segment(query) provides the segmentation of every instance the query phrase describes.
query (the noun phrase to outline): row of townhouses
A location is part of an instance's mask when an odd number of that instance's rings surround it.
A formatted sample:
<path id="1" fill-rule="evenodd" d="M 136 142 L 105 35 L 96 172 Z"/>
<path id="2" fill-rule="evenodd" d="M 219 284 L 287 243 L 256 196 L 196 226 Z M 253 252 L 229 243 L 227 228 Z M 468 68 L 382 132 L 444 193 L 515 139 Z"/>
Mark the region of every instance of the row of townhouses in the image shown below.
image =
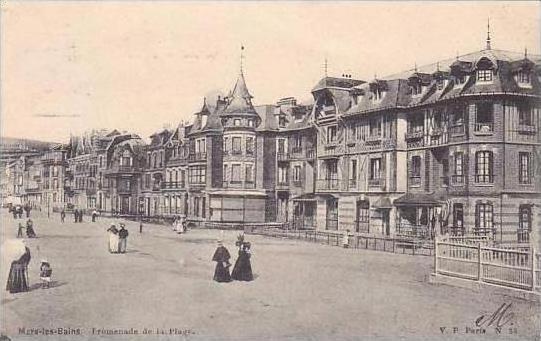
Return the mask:
<path id="1" fill-rule="evenodd" d="M 492 49 L 488 46 L 484 50 L 435 63 L 399 74 L 366 81 L 344 77 L 324 77 L 312 90 L 313 104 L 301 105 L 293 98 L 285 98 L 272 105 L 254 106 L 242 71 L 229 96 L 202 105 L 190 124 L 180 123 L 176 128 L 155 132 L 147 143 L 137 135 L 115 131 L 93 131 L 38 156 L 24 157 L 8 165 L 2 189 L 29 202 L 57 207 L 69 205 L 126 215 L 165 216 L 186 215 L 189 221 L 206 224 L 284 222 L 295 228 L 337 230 L 383 235 L 414 235 L 430 237 L 435 233 L 488 235 L 501 244 L 516 246 L 531 241 L 541 230 L 539 113 L 541 102 L 541 57 Z"/>

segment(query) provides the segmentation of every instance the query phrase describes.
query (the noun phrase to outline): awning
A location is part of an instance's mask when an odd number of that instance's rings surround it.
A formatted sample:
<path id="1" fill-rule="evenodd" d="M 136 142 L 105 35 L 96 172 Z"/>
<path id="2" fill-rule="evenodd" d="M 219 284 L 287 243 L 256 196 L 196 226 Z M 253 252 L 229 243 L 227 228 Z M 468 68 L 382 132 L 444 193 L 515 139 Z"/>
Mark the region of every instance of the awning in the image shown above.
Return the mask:
<path id="1" fill-rule="evenodd" d="M 433 194 L 415 193 L 407 193 L 394 201 L 394 206 L 440 206 L 441 202 L 437 200 Z"/>
<path id="2" fill-rule="evenodd" d="M 264 192 L 245 190 L 234 191 L 232 190 L 219 190 L 215 191 L 209 191 L 208 193 L 213 196 L 235 197 L 250 197 L 248 196 L 257 197 L 267 197 L 267 194 Z"/>
<path id="3" fill-rule="evenodd" d="M 381 197 L 373 203 L 372 207 L 375 209 L 392 209 L 393 207 L 393 206 L 389 198 L 387 197 Z"/>

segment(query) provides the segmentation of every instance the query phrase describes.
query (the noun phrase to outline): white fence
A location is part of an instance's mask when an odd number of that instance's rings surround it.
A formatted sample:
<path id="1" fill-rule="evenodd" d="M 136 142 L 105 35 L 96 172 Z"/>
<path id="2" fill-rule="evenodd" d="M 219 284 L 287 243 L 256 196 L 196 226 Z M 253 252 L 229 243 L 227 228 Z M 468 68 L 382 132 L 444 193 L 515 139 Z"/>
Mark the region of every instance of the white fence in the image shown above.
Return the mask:
<path id="1" fill-rule="evenodd" d="M 488 245 L 488 241 L 479 240 L 475 241 L 465 239 L 457 240 L 444 239 L 435 241 L 435 255 L 434 266 L 436 275 L 456 277 L 469 280 L 486 282 L 503 286 L 532 291 L 540 289 L 541 255 L 531 248 L 528 251 L 498 248 Z"/>

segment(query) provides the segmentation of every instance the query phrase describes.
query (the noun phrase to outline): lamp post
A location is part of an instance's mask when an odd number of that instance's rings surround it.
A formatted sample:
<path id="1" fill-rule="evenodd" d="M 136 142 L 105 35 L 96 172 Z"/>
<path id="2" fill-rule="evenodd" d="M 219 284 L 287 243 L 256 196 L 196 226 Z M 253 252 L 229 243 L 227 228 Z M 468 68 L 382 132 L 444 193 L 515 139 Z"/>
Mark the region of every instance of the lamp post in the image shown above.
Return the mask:
<path id="1" fill-rule="evenodd" d="M 47 215 L 49 219 L 50 217 L 50 198 L 48 194 L 47 196 Z"/>

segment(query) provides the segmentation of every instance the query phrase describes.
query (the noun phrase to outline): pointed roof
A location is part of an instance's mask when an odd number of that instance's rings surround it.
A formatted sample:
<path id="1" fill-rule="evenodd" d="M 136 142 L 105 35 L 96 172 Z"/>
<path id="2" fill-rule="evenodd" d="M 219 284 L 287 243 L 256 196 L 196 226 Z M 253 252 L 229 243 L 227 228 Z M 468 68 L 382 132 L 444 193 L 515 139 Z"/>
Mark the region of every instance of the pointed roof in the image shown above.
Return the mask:
<path id="1" fill-rule="evenodd" d="M 238 78 L 230 96 L 230 101 L 227 106 L 223 112 L 224 115 L 231 114 L 241 114 L 258 115 L 254 108 L 251 101 L 253 97 L 249 92 L 245 81 L 243 73 L 241 72 Z"/>

